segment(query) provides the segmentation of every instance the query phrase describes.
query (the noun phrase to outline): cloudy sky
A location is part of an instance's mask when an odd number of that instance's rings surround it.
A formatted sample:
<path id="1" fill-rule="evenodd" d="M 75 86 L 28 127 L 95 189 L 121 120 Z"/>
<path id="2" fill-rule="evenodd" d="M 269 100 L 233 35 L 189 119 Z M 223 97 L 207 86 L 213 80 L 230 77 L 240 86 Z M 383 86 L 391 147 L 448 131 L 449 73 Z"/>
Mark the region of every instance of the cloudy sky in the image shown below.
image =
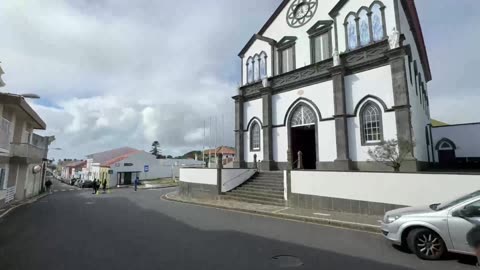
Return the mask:
<path id="1" fill-rule="evenodd" d="M 0 5 L 0 23 L 1 27 L 0 60 L 6 73 L 3 78 L 7 85 L 2 91 L 17 93 L 37 93 L 43 98 L 31 102 L 48 124 L 48 130 L 42 134 L 56 135 L 57 139 L 53 146 L 64 150 L 51 152 L 53 157 L 82 157 L 87 154 L 122 146 L 128 146 L 148 150 L 153 140 L 159 140 L 165 153 L 176 155 L 195 149 L 202 149 L 205 120 L 209 127 L 210 117 L 217 117 L 217 144 L 234 145 L 233 134 L 234 107 L 231 99 L 239 82 L 239 61 L 237 54 L 253 33 L 257 32 L 281 0 L 204 0 L 200 1 L 112 0 L 1 0 Z M 477 0 L 435 0 L 416 0 L 427 44 L 434 81 L 429 84 L 432 117 L 450 123 L 479 121 L 480 88 L 476 83 L 480 55 L 476 53 L 479 36 L 471 29 L 479 23 L 480 6 Z"/>

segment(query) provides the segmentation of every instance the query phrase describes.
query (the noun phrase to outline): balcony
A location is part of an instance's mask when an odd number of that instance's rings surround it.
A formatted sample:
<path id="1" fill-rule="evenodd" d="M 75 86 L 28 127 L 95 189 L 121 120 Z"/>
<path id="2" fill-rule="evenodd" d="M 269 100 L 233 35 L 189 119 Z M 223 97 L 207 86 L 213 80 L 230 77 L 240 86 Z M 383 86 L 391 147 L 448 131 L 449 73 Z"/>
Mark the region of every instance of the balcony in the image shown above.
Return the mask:
<path id="1" fill-rule="evenodd" d="M 10 146 L 10 153 L 12 157 L 25 158 L 28 160 L 41 161 L 46 155 L 46 149 L 31 144 L 25 143 L 11 143 Z"/>

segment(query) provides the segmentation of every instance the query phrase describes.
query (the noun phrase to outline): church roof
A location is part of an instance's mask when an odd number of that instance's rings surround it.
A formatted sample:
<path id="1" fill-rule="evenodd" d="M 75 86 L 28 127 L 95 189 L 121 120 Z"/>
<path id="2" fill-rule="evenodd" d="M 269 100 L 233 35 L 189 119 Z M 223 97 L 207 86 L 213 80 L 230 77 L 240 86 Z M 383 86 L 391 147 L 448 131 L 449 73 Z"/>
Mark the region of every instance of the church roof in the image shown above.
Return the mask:
<path id="1" fill-rule="evenodd" d="M 133 148 L 127 147 L 123 147 L 111 150 L 92 154 L 88 155 L 87 158 L 92 159 L 94 163 L 99 163 L 103 165 L 108 163 L 119 158 L 120 158 L 120 160 L 125 158 L 134 153 L 136 153 L 140 151 L 138 150 Z"/>
<path id="2" fill-rule="evenodd" d="M 275 44 L 276 42 L 276 41 L 270 38 L 265 37 L 258 34 L 254 34 L 244 47 L 240 52 L 238 56 L 243 57 L 246 52 L 253 44 L 257 39 L 260 40 L 264 41 L 270 44 Z"/>

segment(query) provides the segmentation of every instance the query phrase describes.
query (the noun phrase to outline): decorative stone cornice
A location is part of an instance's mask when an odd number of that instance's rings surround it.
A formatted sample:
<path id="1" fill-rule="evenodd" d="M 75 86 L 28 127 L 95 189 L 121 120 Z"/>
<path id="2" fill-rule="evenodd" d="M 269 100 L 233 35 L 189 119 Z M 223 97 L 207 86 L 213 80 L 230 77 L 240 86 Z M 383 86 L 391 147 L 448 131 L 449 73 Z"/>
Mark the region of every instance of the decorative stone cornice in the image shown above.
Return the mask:
<path id="1" fill-rule="evenodd" d="M 389 45 L 387 40 L 386 40 L 340 55 L 342 66 L 333 67 L 333 58 L 329 59 L 310 65 L 279 75 L 269 78 L 270 86 L 273 94 L 286 90 L 293 89 L 330 79 L 332 75 L 344 68 L 344 72 L 351 74 L 375 68 L 388 63 L 389 57 Z M 264 87 L 261 81 L 256 83 L 247 85 L 240 87 L 241 95 L 245 97 L 245 100 L 250 100 L 262 97 L 261 91 Z"/>

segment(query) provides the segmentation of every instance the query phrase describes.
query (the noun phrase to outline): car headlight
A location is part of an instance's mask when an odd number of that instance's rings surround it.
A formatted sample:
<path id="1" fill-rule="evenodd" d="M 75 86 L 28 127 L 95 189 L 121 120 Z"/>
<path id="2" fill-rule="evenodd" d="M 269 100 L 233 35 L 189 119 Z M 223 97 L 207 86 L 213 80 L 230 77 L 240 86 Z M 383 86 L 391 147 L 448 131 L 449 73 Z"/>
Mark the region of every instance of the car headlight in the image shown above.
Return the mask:
<path id="1" fill-rule="evenodd" d="M 388 224 L 391 223 L 392 223 L 397 220 L 401 217 L 401 215 L 397 215 L 393 216 L 386 215 L 384 219 L 384 222 Z"/>

